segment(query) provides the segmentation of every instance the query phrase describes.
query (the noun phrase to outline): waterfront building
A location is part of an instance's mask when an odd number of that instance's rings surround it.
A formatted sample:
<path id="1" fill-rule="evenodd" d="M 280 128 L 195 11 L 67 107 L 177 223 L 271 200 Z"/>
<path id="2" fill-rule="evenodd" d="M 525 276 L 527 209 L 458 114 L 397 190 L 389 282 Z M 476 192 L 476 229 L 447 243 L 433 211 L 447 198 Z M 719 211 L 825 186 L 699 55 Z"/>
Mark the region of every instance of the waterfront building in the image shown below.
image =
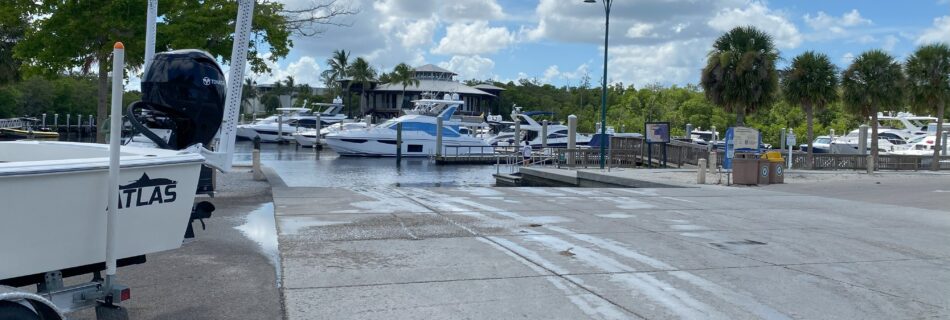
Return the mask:
<path id="1" fill-rule="evenodd" d="M 391 118 L 401 116 L 403 109 L 411 109 L 413 100 L 422 99 L 424 94 L 433 94 L 440 98 L 444 94 L 458 93 L 460 99 L 465 102 L 462 108 L 458 110 L 456 114 L 467 115 L 475 115 L 488 114 L 497 109 L 499 96 L 504 89 L 488 84 L 481 84 L 474 86 L 469 86 L 455 79 L 455 72 L 430 64 L 414 68 L 414 78 L 420 81 L 417 85 L 413 84 L 405 87 L 405 94 L 403 94 L 403 85 L 398 83 L 387 83 L 371 82 L 370 88 L 366 89 L 359 100 L 360 114 L 370 114 L 376 119 Z M 349 89 L 357 94 L 361 94 L 359 84 L 355 83 Z M 345 89 L 349 80 L 344 80 L 340 82 Z"/>

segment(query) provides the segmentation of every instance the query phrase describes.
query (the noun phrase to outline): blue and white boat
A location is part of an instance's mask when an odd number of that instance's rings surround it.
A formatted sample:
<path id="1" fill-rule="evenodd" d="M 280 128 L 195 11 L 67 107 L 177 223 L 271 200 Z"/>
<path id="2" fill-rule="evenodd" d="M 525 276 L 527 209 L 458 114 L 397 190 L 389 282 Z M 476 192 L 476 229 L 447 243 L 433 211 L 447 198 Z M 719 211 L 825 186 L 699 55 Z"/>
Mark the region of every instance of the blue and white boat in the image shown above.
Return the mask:
<path id="1" fill-rule="evenodd" d="M 348 130 L 330 133 L 325 136 L 325 143 L 341 156 L 396 156 L 397 150 L 397 125 L 402 124 L 402 156 L 411 157 L 423 157 L 436 154 L 436 131 L 438 118 L 443 118 L 442 139 L 442 154 L 449 154 L 454 155 L 489 154 L 493 153 L 493 148 L 483 140 L 472 136 L 460 133 L 460 123 L 451 120 L 454 113 L 464 102 L 460 100 L 455 100 L 447 96 L 444 100 L 428 99 L 415 100 L 415 110 L 423 110 L 427 112 L 413 112 L 369 128 Z"/>

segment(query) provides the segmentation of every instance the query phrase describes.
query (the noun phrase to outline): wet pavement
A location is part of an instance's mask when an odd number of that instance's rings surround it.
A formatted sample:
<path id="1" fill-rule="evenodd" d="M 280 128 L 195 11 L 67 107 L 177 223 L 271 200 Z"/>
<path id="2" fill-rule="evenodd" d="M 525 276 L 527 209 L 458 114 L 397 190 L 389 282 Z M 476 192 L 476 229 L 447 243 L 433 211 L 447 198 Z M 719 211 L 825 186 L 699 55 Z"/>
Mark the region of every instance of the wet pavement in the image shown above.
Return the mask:
<path id="1" fill-rule="evenodd" d="M 443 187 L 433 188 L 367 185 L 342 187 L 297 187 L 292 183 L 277 186 L 274 181 L 296 181 L 283 170 L 273 170 L 272 186 L 283 278 L 283 301 L 288 319 L 419 319 L 450 318 L 493 319 L 531 318 L 548 319 L 668 319 L 910 319 L 950 317 L 950 246 L 950 216 L 944 211 L 876 204 L 759 189 L 712 186 L 668 189 Z"/>

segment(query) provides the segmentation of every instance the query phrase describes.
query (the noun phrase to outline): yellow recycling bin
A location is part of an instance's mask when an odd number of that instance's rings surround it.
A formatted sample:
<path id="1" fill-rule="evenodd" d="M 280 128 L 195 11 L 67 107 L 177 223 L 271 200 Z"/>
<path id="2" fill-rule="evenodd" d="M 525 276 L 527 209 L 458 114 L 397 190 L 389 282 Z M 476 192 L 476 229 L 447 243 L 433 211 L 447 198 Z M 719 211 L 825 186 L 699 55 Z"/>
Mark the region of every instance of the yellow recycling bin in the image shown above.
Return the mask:
<path id="1" fill-rule="evenodd" d="M 779 152 L 774 151 L 770 151 L 763 154 L 762 159 L 767 160 L 768 164 L 768 179 L 770 184 L 780 184 L 784 183 L 784 175 L 785 167 L 784 169 L 785 160 Z"/>

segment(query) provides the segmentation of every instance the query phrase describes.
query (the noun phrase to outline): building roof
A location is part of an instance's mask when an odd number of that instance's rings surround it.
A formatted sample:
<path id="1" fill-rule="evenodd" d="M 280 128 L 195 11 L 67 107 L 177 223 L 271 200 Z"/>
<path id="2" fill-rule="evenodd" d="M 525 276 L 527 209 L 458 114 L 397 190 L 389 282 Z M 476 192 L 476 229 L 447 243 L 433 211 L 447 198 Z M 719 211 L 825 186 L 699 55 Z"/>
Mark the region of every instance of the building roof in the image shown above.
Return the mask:
<path id="1" fill-rule="evenodd" d="M 474 88 L 478 89 L 491 90 L 504 91 L 507 89 L 501 88 L 490 84 L 485 84 L 485 83 L 474 86 Z"/>
<path id="2" fill-rule="evenodd" d="M 444 73 L 448 73 L 452 75 L 457 75 L 457 74 L 453 72 L 443 68 L 436 66 L 432 64 L 428 64 L 417 67 L 415 67 L 414 70 L 416 72 L 429 72 Z"/>
<path id="3" fill-rule="evenodd" d="M 410 85 L 406 87 L 405 91 L 410 92 L 428 92 L 451 93 L 478 95 L 494 96 L 493 94 L 474 88 L 458 82 L 453 81 L 435 80 L 424 79 L 419 81 L 419 85 Z M 395 83 L 389 84 L 382 84 L 371 90 L 376 92 L 383 91 L 389 91 L 402 92 L 403 88 L 401 84 Z"/>

